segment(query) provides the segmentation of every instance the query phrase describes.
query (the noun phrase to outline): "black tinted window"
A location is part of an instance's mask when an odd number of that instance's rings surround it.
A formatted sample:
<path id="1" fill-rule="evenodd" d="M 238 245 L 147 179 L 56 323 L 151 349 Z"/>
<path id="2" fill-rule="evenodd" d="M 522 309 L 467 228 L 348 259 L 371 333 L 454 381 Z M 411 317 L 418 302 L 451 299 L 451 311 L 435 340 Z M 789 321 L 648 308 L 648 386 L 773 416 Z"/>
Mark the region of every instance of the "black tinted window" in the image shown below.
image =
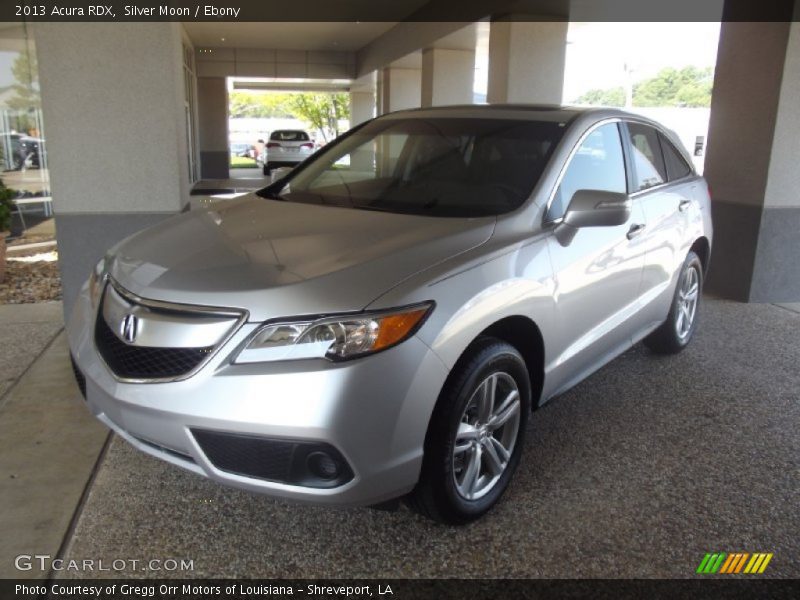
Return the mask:
<path id="1" fill-rule="evenodd" d="M 275 141 L 309 141 L 309 137 L 305 131 L 299 131 L 285 130 L 283 131 L 275 131 L 271 133 L 270 140 Z"/>
<path id="2" fill-rule="evenodd" d="M 573 156 L 555 193 L 548 215 L 548 221 L 562 217 L 574 193 L 581 189 L 597 190 L 626 193 L 626 174 L 620 136 L 617 124 L 611 123 L 597 128 L 586 137 Z"/>
<path id="3" fill-rule="evenodd" d="M 630 137 L 636 181 L 635 191 L 640 191 L 664 183 L 667 179 L 666 170 L 657 131 L 651 127 L 635 123 L 628 123 L 628 129 Z"/>
<path id="4" fill-rule="evenodd" d="M 529 197 L 564 129 L 556 122 L 475 118 L 444 118 L 381 119 L 373 121 L 339 142 L 334 144 L 293 176 L 284 190 L 272 190 L 286 200 L 412 214 L 458 217 L 469 217 L 501 214 L 517 208 Z"/>
<path id="5" fill-rule="evenodd" d="M 659 134 L 659 138 L 664 157 L 667 175 L 670 182 L 687 176 L 691 173 L 691 169 L 679 152 L 665 136 Z"/>

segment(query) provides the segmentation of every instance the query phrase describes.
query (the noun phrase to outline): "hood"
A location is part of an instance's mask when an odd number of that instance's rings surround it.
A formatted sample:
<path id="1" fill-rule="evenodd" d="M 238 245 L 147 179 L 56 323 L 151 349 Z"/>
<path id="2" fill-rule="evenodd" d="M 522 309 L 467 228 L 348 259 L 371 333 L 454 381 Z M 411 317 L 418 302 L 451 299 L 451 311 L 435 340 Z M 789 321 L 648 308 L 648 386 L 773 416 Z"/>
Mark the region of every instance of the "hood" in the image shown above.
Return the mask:
<path id="1" fill-rule="evenodd" d="M 197 305 L 244 308 L 250 312 L 250 321 L 287 316 L 360 310 L 398 283 L 422 270 L 484 243 L 492 234 L 496 218 L 463 219 L 416 216 L 268 200 L 253 194 L 204 209 L 179 215 L 128 238 L 111 251 L 110 275 L 128 290 L 144 298 Z"/>

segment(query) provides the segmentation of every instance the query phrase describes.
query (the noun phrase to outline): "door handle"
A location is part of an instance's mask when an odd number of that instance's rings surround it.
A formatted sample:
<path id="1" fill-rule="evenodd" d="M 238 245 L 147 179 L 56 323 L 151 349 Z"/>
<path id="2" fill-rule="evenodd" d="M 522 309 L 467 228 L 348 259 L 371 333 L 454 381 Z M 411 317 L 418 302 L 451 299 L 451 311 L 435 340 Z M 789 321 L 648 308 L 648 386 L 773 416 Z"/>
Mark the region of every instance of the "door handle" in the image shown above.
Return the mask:
<path id="1" fill-rule="evenodd" d="M 639 235 L 643 232 L 645 228 L 645 224 L 633 224 L 630 228 L 626 235 L 627 239 L 631 240 Z"/>
<path id="2" fill-rule="evenodd" d="M 691 204 L 691 201 L 687 199 L 684 199 L 679 202 L 679 211 L 684 212 L 688 209 Z"/>

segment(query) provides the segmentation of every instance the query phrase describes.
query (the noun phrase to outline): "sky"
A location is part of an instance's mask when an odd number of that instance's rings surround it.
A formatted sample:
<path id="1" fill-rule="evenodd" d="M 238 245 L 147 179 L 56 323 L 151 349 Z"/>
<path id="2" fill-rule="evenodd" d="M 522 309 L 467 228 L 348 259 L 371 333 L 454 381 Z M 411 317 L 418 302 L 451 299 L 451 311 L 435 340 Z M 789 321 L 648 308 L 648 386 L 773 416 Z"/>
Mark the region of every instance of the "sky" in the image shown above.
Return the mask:
<path id="1" fill-rule="evenodd" d="M 624 23 L 571 23 L 568 32 L 565 79 L 563 97 L 565 102 L 571 102 L 590 89 L 598 88 L 603 89 L 625 85 L 625 64 L 629 67 L 633 83 L 653 76 L 664 67 L 680 68 L 685 66 L 714 67 L 716 60 L 720 24 L 712 22 L 690 23 L 649 23 L 628 22 Z"/>
<path id="2" fill-rule="evenodd" d="M 604 22 L 570 23 L 567 38 L 566 64 L 563 99 L 566 104 L 573 101 L 590 89 L 599 88 L 604 89 L 624 85 L 626 78 L 625 64 L 629 66 L 632 83 L 651 77 L 663 68 L 688 66 L 711 67 L 715 65 L 720 26 L 719 22 L 681 23 L 657 22 L 653 23 L 633 22 L 618 23 Z M 480 23 L 476 61 L 475 94 L 485 94 L 488 70 L 488 23 Z"/>

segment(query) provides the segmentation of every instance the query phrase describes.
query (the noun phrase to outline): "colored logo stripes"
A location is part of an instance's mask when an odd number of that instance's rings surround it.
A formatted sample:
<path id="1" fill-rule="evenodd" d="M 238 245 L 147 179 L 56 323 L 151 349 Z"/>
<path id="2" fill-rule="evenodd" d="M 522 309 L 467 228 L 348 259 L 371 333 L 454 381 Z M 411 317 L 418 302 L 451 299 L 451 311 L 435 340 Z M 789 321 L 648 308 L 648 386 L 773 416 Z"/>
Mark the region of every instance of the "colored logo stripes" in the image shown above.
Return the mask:
<path id="1" fill-rule="evenodd" d="M 706 553 L 696 571 L 699 574 L 760 574 L 764 572 L 767 566 L 773 557 L 773 553 Z"/>

